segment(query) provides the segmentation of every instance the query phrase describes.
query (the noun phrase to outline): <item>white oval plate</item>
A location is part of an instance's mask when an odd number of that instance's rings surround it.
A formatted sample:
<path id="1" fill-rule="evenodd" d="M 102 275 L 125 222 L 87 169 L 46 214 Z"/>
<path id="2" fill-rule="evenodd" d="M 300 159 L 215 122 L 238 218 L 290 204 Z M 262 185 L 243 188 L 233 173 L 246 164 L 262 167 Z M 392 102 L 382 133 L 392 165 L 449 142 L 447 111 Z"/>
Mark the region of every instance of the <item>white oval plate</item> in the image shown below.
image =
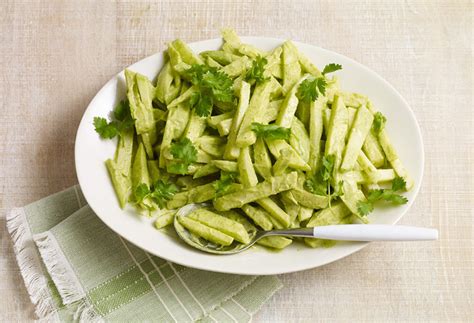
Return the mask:
<path id="1" fill-rule="evenodd" d="M 335 247 L 314 249 L 308 248 L 301 244 L 295 243 L 281 252 L 271 252 L 262 248 L 257 248 L 240 254 L 229 256 L 221 256 L 208 254 L 192 249 L 175 238 L 156 230 L 147 218 L 138 215 L 131 206 L 124 210 L 120 210 L 104 161 L 114 155 L 116 140 L 101 140 L 94 130 L 93 123 L 94 116 L 107 117 L 116 104 L 125 97 L 125 85 L 123 71 L 107 83 L 98 93 L 87 108 L 77 132 L 75 151 L 76 170 L 81 188 L 90 206 L 106 225 L 132 243 L 157 256 L 182 265 L 210 271 L 254 275 L 267 275 L 293 272 L 317 267 L 345 257 L 363 248 L 368 243 L 338 243 Z M 369 217 L 372 223 L 383 224 L 395 224 L 407 211 L 413 202 L 419 190 L 423 174 L 424 156 L 422 140 L 420 130 L 414 115 L 407 103 L 390 84 L 368 68 L 342 55 L 311 45 L 295 42 L 296 46 L 304 53 L 320 68 L 329 63 L 341 63 L 344 70 L 337 72 L 343 91 L 353 91 L 368 95 L 375 105 L 388 119 L 387 130 L 402 160 L 416 183 L 413 190 L 406 194 L 409 202 L 404 206 L 377 209 Z M 128 68 L 154 79 L 163 65 L 163 52 L 145 58 Z M 257 46 L 265 50 L 270 50 L 282 43 L 279 39 L 256 37 L 242 37 L 243 41 Z M 214 39 L 189 44 L 195 52 L 217 49 L 223 44 L 220 39 Z"/>

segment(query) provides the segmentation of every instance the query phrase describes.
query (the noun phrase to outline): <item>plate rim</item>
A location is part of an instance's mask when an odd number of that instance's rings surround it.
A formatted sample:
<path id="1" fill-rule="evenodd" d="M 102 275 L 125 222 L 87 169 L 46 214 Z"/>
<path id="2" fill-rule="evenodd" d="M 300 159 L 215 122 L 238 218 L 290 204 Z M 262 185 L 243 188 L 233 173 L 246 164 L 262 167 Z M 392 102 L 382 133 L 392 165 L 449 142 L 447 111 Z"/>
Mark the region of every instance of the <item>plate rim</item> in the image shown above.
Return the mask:
<path id="1" fill-rule="evenodd" d="M 112 85 L 123 73 L 125 69 L 133 68 L 136 65 L 155 56 L 163 55 L 165 50 L 162 50 L 139 60 L 117 73 L 102 86 L 89 103 L 82 116 L 75 136 L 74 153 L 75 169 L 79 185 L 88 204 L 100 220 L 110 229 L 124 239 L 143 250 L 173 263 L 192 268 L 214 272 L 244 275 L 271 275 L 297 272 L 311 269 L 326 265 L 352 255 L 367 246 L 371 242 L 364 242 L 358 243 L 350 250 L 318 265 L 314 265 L 306 263 L 296 264 L 293 269 L 275 270 L 265 267 L 265 270 L 261 270 L 249 271 L 214 269 L 199 263 L 191 265 L 187 263 L 159 255 L 145 246 L 137 244 L 120 232 L 95 210 L 93 205 L 89 204 L 86 191 L 83 190 L 84 178 L 80 170 L 78 159 L 78 151 L 81 129 L 85 127 L 87 111 L 101 95 L 104 90 Z M 396 217 L 392 224 L 398 223 L 403 216 L 410 210 L 420 191 L 424 175 L 425 167 L 425 151 L 423 138 L 420 126 L 416 118 L 416 115 L 407 101 L 398 91 L 395 87 L 376 72 L 365 65 L 352 58 L 328 49 L 315 45 L 292 40 L 296 47 L 303 46 L 308 46 L 336 57 L 340 57 L 351 62 L 361 68 L 391 90 L 406 107 L 420 141 L 420 181 L 415 183 L 413 190 L 412 197 L 408 202 L 406 206 Z M 260 36 L 244 36 L 240 37 L 244 42 L 267 41 L 274 43 L 282 44 L 285 40 L 280 38 Z M 202 43 L 213 42 L 222 42 L 221 38 L 212 38 L 189 43 L 190 46 L 198 46 Z"/>

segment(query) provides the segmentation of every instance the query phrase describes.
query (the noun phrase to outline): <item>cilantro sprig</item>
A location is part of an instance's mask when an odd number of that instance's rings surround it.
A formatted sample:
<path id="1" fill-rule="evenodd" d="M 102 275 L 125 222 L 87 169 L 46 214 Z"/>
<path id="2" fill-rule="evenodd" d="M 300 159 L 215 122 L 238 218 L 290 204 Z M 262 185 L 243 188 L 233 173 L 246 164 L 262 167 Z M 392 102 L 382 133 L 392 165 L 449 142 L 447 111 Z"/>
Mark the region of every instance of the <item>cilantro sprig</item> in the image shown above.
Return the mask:
<path id="1" fill-rule="evenodd" d="M 313 176 L 305 181 L 304 185 L 305 189 L 314 194 L 321 195 L 326 195 L 329 199 L 329 206 L 331 206 L 331 200 L 344 194 L 343 189 L 343 181 L 338 181 L 332 189 L 331 184 L 333 178 L 335 163 L 335 155 L 331 154 L 322 157 L 321 162 L 321 168 Z"/>
<path id="2" fill-rule="evenodd" d="M 166 182 L 162 180 L 158 180 L 150 187 L 144 183 L 139 184 L 136 188 L 134 193 L 135 199 L 137 204 L 141 203 L 145 199 L 149 197 L 158 204 L 160 208 L 165 208 L 166 202 L 172 198 L 177 191 L 178 193 L 178 188 L 172 183 Z"/>
<path id="3" fill-rule="evenodd" d="M 383 201 L 389 202 L 395 205 L 400 205 L 405 204 L 408 202 L 407 198 L 395 192 L 406 190 L 406 183 L 404 179 L 400 177 L 395 177 L 392 183 L 392 189 L 381 189 L 371 190 L 368 192 L 367 201 L 358 201 L 357 207 L 359 215 L 366 216 L 374 210 L 374 206 L 375 202 L 382 200 Z"/>
<path id="4" fill-rule="evenodd" d="M 255 83 L 259 84 L 264 82 L 270 78 L 268 77 L 264 77 L 265 67 L 268 62 L 266 58 L 262 57 L 259 55 L 252 61 L 252 65 L 251 67 L 247 72 L 245 78 L 246 81 L 255 81 Z"/>
<path id="5" fill-rule="evenodd" d="M 251 124 L 251 129 L 257 136 L 257 137 L 271 140 L 275 140 L 279 139 L 286 140 L 290 138 L 291 130 L 288 128 L 281 127 L 275 124 L 263 124 L 255 122 Z"/>
<path id="6" fill-rule="evenodd" d="M 113 118 L 109 123 L 106 118 L 98 117 L 94 117 L 93 122 L 96 132 L 104 139 L 111 139 L 119 135 L 124 131 L 133 127 L 134 123 L 132 116 L 131 118 L 129 103 L 125 100 L 118 103 L 113 112 Z"/>
<path id="7" fill-rule="evenodd" d="M 230 189 L 232 185 L 237 177 L 237 174 L 235 173 L 222 172 L 220 178 L 213 183 L 213 186 L 216 192 L 216 197 L 219 197 L 226 194 Z"/>
<path id="8" fill-rule="evenodd" d="M 324 77 L 320 77 L 316 78 L 309 78 L 304 80 L 299 86 L 297 91 L 297 95 L 298 99 L 306 103 L 309 103 L 316 100 L 320 95 L 325 95 L 325 91 L 326 89 L 327 83 Z"/>
<path id="9" fill-rule="evenodd" d="M 171 144 L 170 151 L 173 157 L 173 161 L 168 165 L 168 171 L 175 174 L 179 174 L 183 175 L 188 172 L 188 166 L 197 161 L 197 151 L 190 139 L 183 137 L 178 141 Z"/>
<path id="10" fill-rule="evenodd" d="M 325 66 L 322 72 L 323 75 L 337 71 L 342 69 L 342 66 L 340 64 L 330 63 Z"/>
<path id="11" fill-rule="evenodd" d="M 201 117 L 207 117 L 211 115 L 214 103 L 216 101 L 227 103 L 234 101 L 233 86 L 233 82 L 228 75 L 214 67 L 203 65 L 194 64 L 189 69 L 185 71 L 185 74 L 192 84 L 198 86 L 198 91 L 191 96 L 189 102 L 190 106 L 194 109 L 197 115 Z"/>

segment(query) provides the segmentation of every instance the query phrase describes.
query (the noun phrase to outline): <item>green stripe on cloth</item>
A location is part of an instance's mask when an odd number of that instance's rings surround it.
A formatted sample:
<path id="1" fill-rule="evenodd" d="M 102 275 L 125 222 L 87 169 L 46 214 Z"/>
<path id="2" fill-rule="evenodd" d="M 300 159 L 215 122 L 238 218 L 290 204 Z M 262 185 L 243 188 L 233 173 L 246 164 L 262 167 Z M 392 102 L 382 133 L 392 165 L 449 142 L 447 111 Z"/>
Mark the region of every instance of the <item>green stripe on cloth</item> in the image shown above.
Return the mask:
<path id="1" fill-rule="evenodd" d="M 85 203 L 82 193 L 76 186 L 21 209 L 17 209 L 8 217 L 7 221 L 27 287 L 37 308 L 38 316 L 50 320 L 69 321 L 73 320 L 84 321 L 103 319 L 110 321 L 128 321 L 189 322 L 200 320 L 204 322 L 224 321 L 247 322 L 260 307 L 282 285 L 276 277 L 239 276 L 201 271 L 170 263 L 129 243 L 106 227 Z M 32 284 L 31 272 L 41 279 L 42 285 Z M 41 294 L 33 289 L 41 286 Z M 23 257 L 19 252 L 23 249 Z"/>

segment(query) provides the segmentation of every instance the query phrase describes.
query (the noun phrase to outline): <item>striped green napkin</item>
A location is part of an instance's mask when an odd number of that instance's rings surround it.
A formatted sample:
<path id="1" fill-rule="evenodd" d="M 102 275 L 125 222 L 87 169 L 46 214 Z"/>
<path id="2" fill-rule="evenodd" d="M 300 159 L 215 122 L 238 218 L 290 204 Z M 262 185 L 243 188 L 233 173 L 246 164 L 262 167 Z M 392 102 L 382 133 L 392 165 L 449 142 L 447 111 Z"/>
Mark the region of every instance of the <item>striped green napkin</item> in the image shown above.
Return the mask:
<path id="1" fill-rule="evenodd" d="M 249 322 L 252 316 L 282 285 L 276 277 L 262 276 L 244 276 L 214 273 L 188 268 L 165 261 L 142 250 L 131 244 L 106 227 L 88 206 L 78 186 L 68 189 L 21 208 L 13 209 L 7 218 L 7 226 L 14 243 L 14 248 L 20 269 L 38 317 L 50 321 L 135 321 L 180 322 L 200 321 L 205 322 Z"/>

